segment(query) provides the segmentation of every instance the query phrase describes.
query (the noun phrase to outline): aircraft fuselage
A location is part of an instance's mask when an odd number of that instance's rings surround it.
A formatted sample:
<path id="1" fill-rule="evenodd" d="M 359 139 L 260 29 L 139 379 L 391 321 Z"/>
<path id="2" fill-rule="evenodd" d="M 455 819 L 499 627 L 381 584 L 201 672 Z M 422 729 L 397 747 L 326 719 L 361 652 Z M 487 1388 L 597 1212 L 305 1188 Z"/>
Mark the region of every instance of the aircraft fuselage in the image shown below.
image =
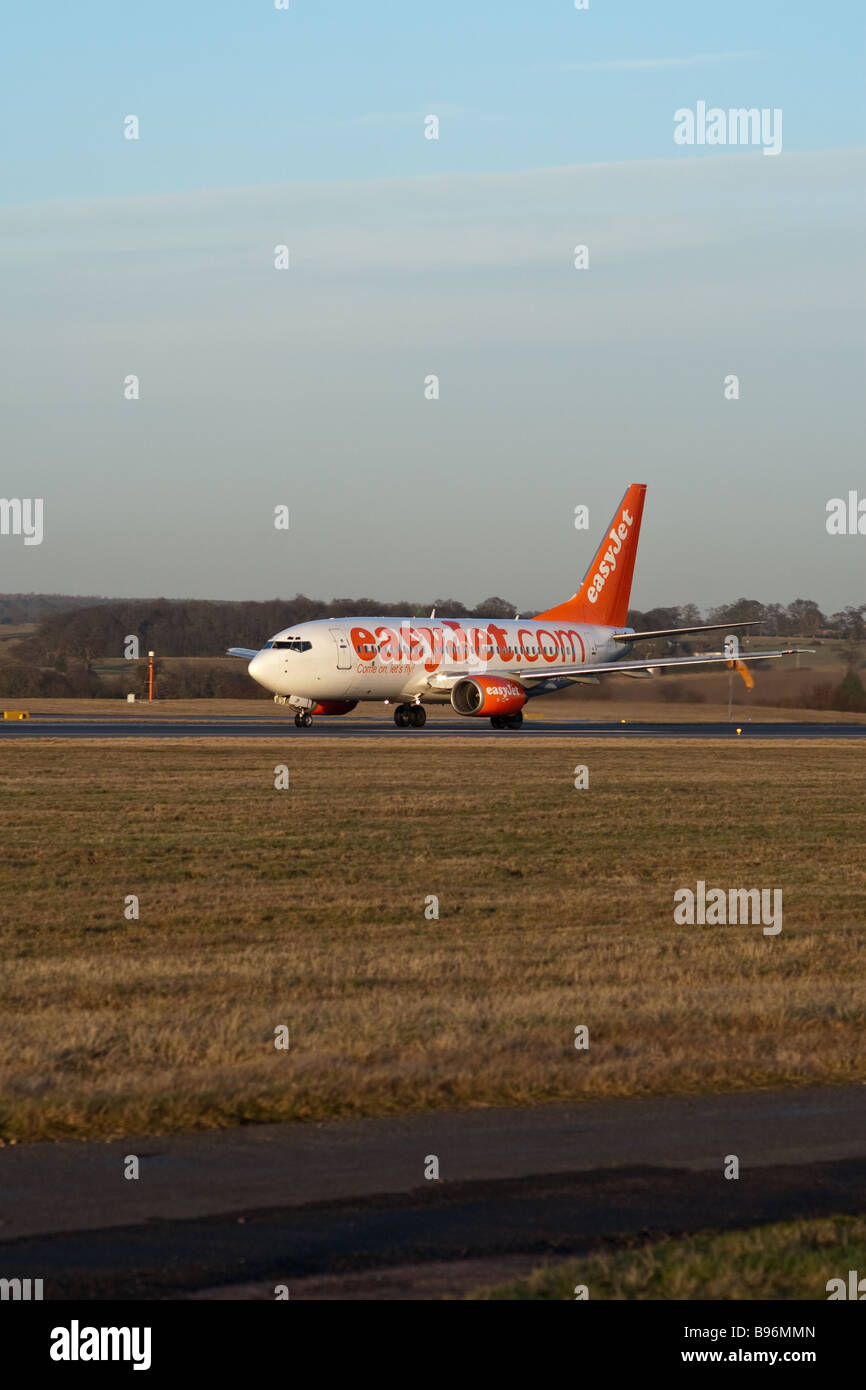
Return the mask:
<path id="1" fill-rule="evenodd" d="M 276 695 L 312 700 L 413 700 L 421 697 L 425 703 L 448 700 L 457 674 L 555 680 L 558 670 L 582 668 L 591 676 L 593 665 L 615 661 L 627 654 L 630 644 L 611 641 L 613 634 L 627 632 L 629 628 L 516 620 L 358 617 L 350 619 L 318 620 L 294 626 L 275 635 L 250 662 L 248 669 L 253 679 Z"/>

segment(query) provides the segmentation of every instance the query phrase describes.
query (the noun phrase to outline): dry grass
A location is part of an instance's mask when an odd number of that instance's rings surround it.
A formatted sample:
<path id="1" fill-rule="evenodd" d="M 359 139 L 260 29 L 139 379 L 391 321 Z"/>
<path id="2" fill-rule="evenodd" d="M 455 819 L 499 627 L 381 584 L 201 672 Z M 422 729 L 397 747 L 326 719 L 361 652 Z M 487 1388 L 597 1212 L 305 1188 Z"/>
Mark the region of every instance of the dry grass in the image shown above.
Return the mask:
<path id="1" fill-rule="evenodd" d="M 0 1132 L 6 1139 L 98 1135 L 262 1120 L 603 1096 L 866 1079 L 863 748 L 848 744 L 619 744 L 571 740 L 397 741 L 315 740 L 6 743 L 0 770 L 2 1007 Z M 700 879 L 723 886 L 782 887 L 785 917 L 781 935 L 765 938 L 759 926 L 681 927 L 672 924 L 673 892 Z M 575 1052 L 572 1033 L 581 1022 L 590 1028 L 590 1051 Z M 124 921 L 124 897 L 140 896 L 141 921 Z M 577 762 L 590 766 L 590 790 L 572 788 Z M 274 1050 L 274 1028 L 290 1025 L 291 1050 Z M 290 766 L 290 790 L 274 790 L 274 766 Z M 428 894 L 440 895 L 440 919 L 424 920 Z"/>

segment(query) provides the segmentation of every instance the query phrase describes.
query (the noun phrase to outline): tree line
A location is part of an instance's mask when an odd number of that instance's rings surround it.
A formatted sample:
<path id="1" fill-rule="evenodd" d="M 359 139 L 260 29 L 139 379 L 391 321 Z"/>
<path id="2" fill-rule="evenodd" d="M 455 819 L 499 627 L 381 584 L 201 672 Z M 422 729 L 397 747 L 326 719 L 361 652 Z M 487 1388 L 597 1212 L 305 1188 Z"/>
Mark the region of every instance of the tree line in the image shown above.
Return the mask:
<path id="1" fill-rule="evenodd" d="M 300 594 L 289 600 L 250 601 L 152 600 L 120 600 L 44 615 L 36 634 L 23 645 L 30 658 L 53 664 L 59 658 L 83 661 L 122 655 L 127 635 L 137 635 L 142 652 L 151 649 L 164 656 L 221 657 L 229 646 L 259 647 L 276 632 L 314 619 L 380 614 L 384 617 L 427 616 L 434 606 L 440 615 L 466 619 L 514 617 L 516 606 L 500 597 L 490 597 L 471 609 L 454 599 L 437 599 L 428 604 L 413 604 L 404 599 L 390 604 L 374 598 L 318 600 Z M 866 630 L 866 604 L 848 607 L 828 618 L 812 600 L 796 599 L 787 606 L 743 598 L 709 610 L 704 617 L 695 605 L 629 611 L 628 623 L 638 631 L 713 623 L 760 621 L 763 636 L 835 636 L 844 640 L 861 640 Z"/>
<path id="2" fill-rule="evenodd" d="M 404 600 L 388 603 L 372 598 L 320 600 L 300 594 L 289 600 L 250 601 L 69 599 L 66 609 L 58 607 L 64 596 L 0 596 L 0 613 L 9 621 L 21 622 L 23 612 L 40 613 L 36 634 L 0 646 L 0 696 L 55 695 L 120 695 L 129 689 L 132 676 L 103 677 L 94 669 L 97 662 L 123 657 L 128 637 L 137 637 L 142 657 L 151 649 L 160 657 L 221 658 L 229 646 L 259 648 L 273 633 L 314 619 L 379 614 L 384 617 L 427 616 L 434 607 L 439 615 L 467 619 L 515 617 L 514 604 L 494 595 L 471 609 L 451 597 L 420 604 Z M 761 635 L 782 638 L 830 638 L 857 643 L 866 635 L 866 604 L 850 605 L 828 617 L 812 600 L 796 599 L 786 606 L 742 598 L 702 613 L 695 604 L 629 611 L 628 622 L 637 632 L 713 623 L 761 622 Z M 223 666 L 170 667 L 160 673 L 160 691 L 165 696 L 212 697 L 249 696 L 255 693 L 240 662 L 236 672 Z"/>

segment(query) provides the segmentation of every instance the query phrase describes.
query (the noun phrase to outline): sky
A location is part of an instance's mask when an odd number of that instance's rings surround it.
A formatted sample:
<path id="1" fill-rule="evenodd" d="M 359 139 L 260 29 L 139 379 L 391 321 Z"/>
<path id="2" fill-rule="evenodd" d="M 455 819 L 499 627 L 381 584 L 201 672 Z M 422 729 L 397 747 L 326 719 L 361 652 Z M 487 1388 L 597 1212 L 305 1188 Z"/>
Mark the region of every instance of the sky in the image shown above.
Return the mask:
<path id="1" fill-rule="evenodd" d="M 22 6 L 6 19 L 0 74 L 1 401 L 6 429 L 0 496 L 45 499 L 42 544 L 0 534 L 0 590 L 207 598 L 348 597 L 479 600 L 499 593 L 529 611 L 573 593 L 628 482 L 647 482 L 648 495 L 632 600 L 637 608 L 689 601 L 706 608 L 743 594 L 770 602 L 813 597 L 828 611 L 866 600 L 866 535 L 828 536 L 826 502 L 853 491 L 866 500 L 863 417 L 864 12 L 858 3 L 601 3 L 577 11 L 573 0 L 356 3 L 150 3 Z M 781 139 L 781 153 L 765 156 L 760 145 L 675 143 L 676 114 L 700 105 L 766 109 Z M 575 506 L 589 507 L 589 531 L 574 529 Z M 289 530 L 273 527 L 276 506 L 289 507 Z M 275 269 L 275 247 L 287 246 L 289 269 Z M 128 116 L 138 117 L 138 140 L 124 138 Z M 725 380 L 735 375 L 740 396 L 726 400 Z M 138 378 L 139 399 L 124 396 L 130 374 Z"/>

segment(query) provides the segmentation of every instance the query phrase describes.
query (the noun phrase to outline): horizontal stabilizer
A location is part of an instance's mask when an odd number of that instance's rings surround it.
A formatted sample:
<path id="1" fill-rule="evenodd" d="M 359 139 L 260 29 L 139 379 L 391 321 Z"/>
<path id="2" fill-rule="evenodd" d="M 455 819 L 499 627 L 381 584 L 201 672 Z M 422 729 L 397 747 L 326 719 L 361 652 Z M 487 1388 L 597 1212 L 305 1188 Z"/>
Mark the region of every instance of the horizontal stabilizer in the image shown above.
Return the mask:
<path id="1" fill-rule="evenodd" d="M 227 649 L 227 655 L 251 660 L 258 655 L 258 649 L 251 649 L 236 647 Z"/>

